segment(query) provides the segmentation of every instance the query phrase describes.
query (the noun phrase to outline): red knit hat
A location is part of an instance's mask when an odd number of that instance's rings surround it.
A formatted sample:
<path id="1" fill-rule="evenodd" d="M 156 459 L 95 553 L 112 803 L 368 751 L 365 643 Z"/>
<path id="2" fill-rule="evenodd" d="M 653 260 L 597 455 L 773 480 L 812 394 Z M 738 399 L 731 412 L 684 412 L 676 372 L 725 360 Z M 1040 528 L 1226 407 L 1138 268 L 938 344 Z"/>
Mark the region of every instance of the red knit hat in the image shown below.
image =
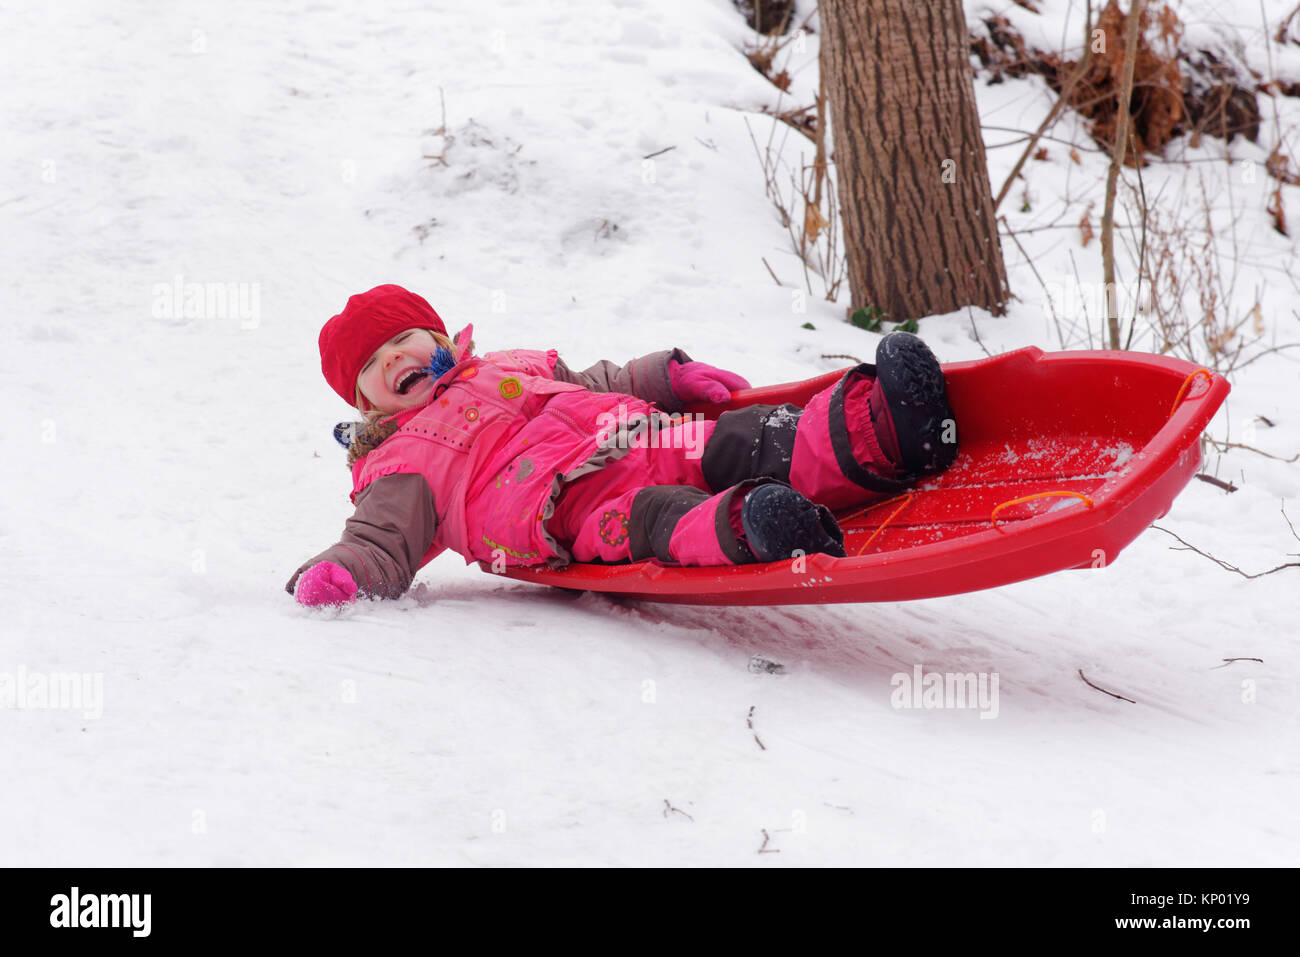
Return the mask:
<path id="1" fill-rule="evenodd" d="M 397 285 L 385 284 L 349 298 L 343 311 L 329 320 L 321 330 L 319 337 L 322 371 L 328 383 L 349 405 L 354 405 L 357 380 L 360 370 L 377 348 L 402 331 L 413 328 L 433 329 L 445 336 L 447 331 L 441 319 L 425 299 Z"/>

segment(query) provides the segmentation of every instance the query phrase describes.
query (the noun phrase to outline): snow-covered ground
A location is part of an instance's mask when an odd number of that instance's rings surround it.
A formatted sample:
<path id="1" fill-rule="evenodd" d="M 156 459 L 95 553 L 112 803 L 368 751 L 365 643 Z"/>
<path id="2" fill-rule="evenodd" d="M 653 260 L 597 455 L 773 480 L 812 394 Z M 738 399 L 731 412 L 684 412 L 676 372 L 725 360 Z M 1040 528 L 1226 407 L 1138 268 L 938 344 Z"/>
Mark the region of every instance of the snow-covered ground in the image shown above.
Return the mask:
<path id="1" fill-rule="evenodd" d="M 811 102 L 817 37 L 790 53 L 796 86 L 783 97 L 740 53 L 751 34 L 728 0 L 572 0 L 568 4 L 120 3 L 17 4 L 6 11 L 0 311 L 4 465 L 0 566 L 8 597 L 0 621 L 0 684 L 61 673 L 97 675 L 103 701 L 1 709 L 3 865 L 538 864 L 810 865 L 814 864 L 1285 865 L 1300 859 L 1297 568 L 1248 581 L 1148 530 L 1114 565 L 946 599 L 894 604 L 717 609 L 620 602 L 499 580 L 446 555 L 422 571 L 407 597 L 330 612 L 303 610 L 282 589 L 294 567 L 335 540 L 349 511 L 349 476 L 329 428 L 349 412 L 321 379 L 315 335 L 352 293 L 396 281 L 425 295 L 454 329 L 473 321 L 479 348 L 554 347 L 575 366 L 675 346 L 762 383 L 804 378 L 871 355 L 878 337 L 842 323 L 844 304 L 792 298 L 802 273 L 768 199 L 749 130 L 763 143 L 774 122 L 760 110 Z M 1230 312 L 1261 302 L 1262 345 L 1298 341 L 1294 242 L 1272 231 L 1263 161 L 1280 134 L 1295 149 L 1300 101 L 1265 101 L 1260 144 L 1210 139 L 1172 152 L 1195 162 L 1144 170 L 1147 193 L 1212 197 L 1221 259 L 1237 268 Z M 1297 559 L 1280 504 L 1295 504 L 1300 466 L 1233 448 L 1206 461 L 1236 492 L 1193 481 L 1160 524 L 1252 573 Z M 1090 200 L 1099 226 L 1105 162 L 1070 114 L 1048 147 L 1002 207 L 1047 284 L 1100 278 L 1098 242 L 1082 247 L 1077 224 Z M 1300 451 L 1300 350 L 1270 354 L 1243 369 L 1209 434 L 1287 457 Z M 1002 240 L 1015 302 L 1008 318 L 966 313 L 924 319 L 921 331 L 944 362 L 1061 340 L 1024 252 Z M 1039 124 L 1052 102 L 1043 82 L 1031 79 L 976 87 L 996 190 L 1022 148 L 996 146 Z M 893 708 L 891 677 L 928 671 L 996 673 L 998 713 Z M 1268 70 L 1256 12 L 1234 27 L 1230 3 L 1183 4 L 1184 21 Z M 168 292 L 179 283 L 239 284 L 244 308 L 188 317 Z M 1056 0 L 1027 31 L 1060 42 L 1067 3 Z M 1030 25 L 1028 10 L 970 0 L 971 24 L 990 9 Z M 1292 70 L 1298 48 L 1272 45 L 1273 70 Z M 789 163 L 812 152 L 776 127 Z M 784 674 L 753 673 L 754 654 L 784 664 Z M 1289 222 L 1300 223 L 1296 189 L 1286 189 Z M 1099 694 L 1078 671 L 1135 703 Z M 1264 4 L 1273 25 L 1293 4 Z"/>

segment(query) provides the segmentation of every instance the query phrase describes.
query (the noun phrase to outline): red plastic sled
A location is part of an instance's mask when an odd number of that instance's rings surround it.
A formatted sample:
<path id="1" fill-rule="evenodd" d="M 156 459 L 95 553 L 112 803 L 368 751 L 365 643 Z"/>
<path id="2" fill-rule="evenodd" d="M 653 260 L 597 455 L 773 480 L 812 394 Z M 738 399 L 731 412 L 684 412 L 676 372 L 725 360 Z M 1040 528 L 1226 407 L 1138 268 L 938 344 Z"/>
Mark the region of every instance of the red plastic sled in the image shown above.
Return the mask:
<path id="1" fill-rule="evenodd" d="M 562 588 L 613 593 L 648 601 L 724 605 L 771 605 L 912 600 L 986 589 L 1062 570 L 1105 565 L 1164 513 L 1201 465 L 1200 436 L 1231 388 L 1223 377 L 1177 359 L 1141 353 L 1102 351 L 1045 352 L 1029 347 L 988 359 L 943 366 L 951 402 L 959 427 L 959 455 L 950 468 L 893 499 L 839 513 L 848 558 L 837 559 L 821 554 L 769 564 L 719 567 L 672 567 L 649 561 L 623 565 L 573 564 L 559 571 L 540 566 L 516 566 L 504 572 L 508 577 Z M 754 403 L 803 403 L 842 376 L 842 370 L 803 381 L 737 392 L 729 404 L 694 408 L 709 416 Z"/>

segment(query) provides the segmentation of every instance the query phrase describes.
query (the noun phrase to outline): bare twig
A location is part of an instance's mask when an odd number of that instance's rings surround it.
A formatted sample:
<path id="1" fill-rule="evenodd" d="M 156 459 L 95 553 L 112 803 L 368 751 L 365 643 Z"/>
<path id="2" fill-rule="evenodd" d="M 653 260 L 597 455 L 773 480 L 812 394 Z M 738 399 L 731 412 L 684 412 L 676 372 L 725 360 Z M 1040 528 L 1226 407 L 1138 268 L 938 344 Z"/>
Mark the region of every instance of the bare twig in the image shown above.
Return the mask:
<path id="1" fill-rule="evenodd" d="M 763 105 L 759 111 L 772 116 L 792 129 L 811 140 L 812 136 L 807 128 L 808 122 L 807 114 L 815 109 L 815 105 L 809 105 L 801 107 L 792 107 L 786 110 L 774 111 Z"/>
<path id="2" fill-rule="evenodd" d="M 1152 525 L 1151 527 L 1170 535 L 1179 541 L 1185 547 L 1180 549 L 1171 546 L 1171 550 L 1191 550 L 1211 560 L 1224 569 L 1238 574 L 1247 579 L 1253 579 L 1265 576 L 1289 567 L 1300 567 L 1300 562 L 1292 562 L 1283 564 L 1262 572 L 1251 574 L 1245 572 L 1239 568 L 1212 555 L 1188 543 L 1176 534 L 1169 530 L 1157 525 Z"/>
<path id="3" fill-rule="evenodd" d="M 747 723 L 747 727 L 753 732 L 753 716 L 756 706 L 751 706 L 748 714 Z M 756 742 L 762 750 L 766 750 L 766 748 L 755 732 L 753 736 Z"/>
<path id="4" fill-rule="evenodd" d="M 1092 345 L 1090 322 L 1090 318 L 1085 299 L 1083 303 L 1083 318 L 1085 329 L 1085 346 L 1090 349 Z M 1074 258 L 1074 252 L 1071 248 L 1069 255 L 1078 288 L 1083 288 L 1083 284 L 1078 270 L 1077 263 Z M 1072 321 L 1071 326 L 1072 334 L 1074 329 L 1074 324 Z M 1102 337 L 1099 331 L 1099 339 Z M 1062 348 L 1068 348 L 1063 345 Z"/>
<path id="5" fill-rule="evenodd" d="M 1287 38 L 1287 31 L 1292 21 L 1300 11 L 1300 4 L 1283 19 L 1274 35 L 1275 42 L 1282 44 L 1286 42 Z"/>
<path id="6" fill-rule="evenodd" d="M 1285 503 L 1283 502 L 1281 509 L 1283 516 L 1287 523 L 1293 536 L 1300 542 L 1300 537 L 1290 519 L 1285 512 Z"/>
<path id="7" fill-rule="evenodd" d="M 1132 703 L 1136 703 L 1134 700 L 1099 687 L 1087 679 L 1080 668 L 1078 672 L 1081 679 L 1087 684 L 1094 689 L 1111 696 Z"/>
<path id="8" fill-rule="evenodd" d="M 765 828 L 760 830 L 763 835 L 763 842 L 757 853 L 780 853 L 780 849 L 767 849 L 767 846 L 770 840 L 770 836 Z"/>
<path id="9" fill-rule="evenodd" d="M 1055 102 L 1047 115 L 1034 133 L 1030 135 L 1028 143 L 1001 188 L 994 201 L 994 211 L 996 211 L 1026 162 L 1032 154 L 1039 140 L 1055 122 L 1073 92 L 1075 87 L 1090 66 L 1092 45 L 1089 37 L 1085 34 L 1084 55 L 1063 86 Z"/>
<path id="10" fill-rule="evenodd" d="M 821 354 L 819 358 L 826 359 L 847 359 L 852 361 L 857 364 L 862 364 L 862 360 L 855 356 L 847 354 Z"/>
<path id="11" fill-rule="evenodd" d="M 1114 206 L 1120 166 L 1124 161 L 1127 152 L 1133 77 L 1143 0 L 1131 0 L 1126 26 L 1126 46 L 1119 93 L 1118 130 L 1107 178 L 1104 209 L 1101 226 L 1101 243 L 1103 266 L 1103 287 L 1105 296 L 1110 350 L 1120 349 L 1120 338 L 1115 289 L 1114 236 Z M 1140 164 L 1143 160 L 1138 156 L 1136 161 Z"/>
<path id="12" fill-rule="evenodd" d="M 1079 223 L 1056 223 L 1019 228 L 1016 232 L 1022 234 L 1028 234 L 1054 230 L 1079 230 Z M 1009 231 L 1006 235 L 1013 235 Z"/>
<path id="13" fill-rule="evenodd" d="M 991 358 L 992 355 L 982 341 L 978 331 L 972 307 L 968 304 L 967 309 L 974 337 L 977 343 L 986 356 Z"/>
<path id="14" fill-rule="evenodd" d="M 678 148 L 674 145 L 643 156 L 643 159 L 648 159 Z"/>
<path id="15" fill-rule="evenodd" d="M 1237 491 L 1237 486 L 1206 473 L 1197 473 L 1195 477 L 1202 481 L 1219 487 L 1230 493 Z"/>
<path id="16" fill-rule="evenodd" d="M 779 279 L 776 276 L 770 265 L 764 257 L 760 257 L 763 263 L 767 268 L 775 283 L 779 286 L 783 285 Z"/>
<path id="17" fill-rule="evenodd" d="M 666 819 L 670 812 L 680 814 L 693 822 L 693 817 L 680 809 L 672 806 L 668 800 L 664 798 L 664 806 L 663 815 Z"/>
<path id="18" fill-rule="evenodd" d="M 440 85 L 439 93 L 441 108 L 441 124 L 437 129 L 425 131 L 427 135 L 439 136 L 443 138 L 443 148 L 440 154 L 424 154 L 421 158 L 435 160 L 428 168 L 432 168 L 440 165 L 447 166 L 445 155 L 455 138 L 447 130 L 444 90 Z"/>
<path id="19" fill-rule="evenodd" d="M 819 91 L 816 99 L 817 119 L 817 131 L 815 141 L 814 170 L 814 191 L 812 201 L 815 207 L 819 209 L 822 201 L 822 184 L 826 174 L 827 164 L 825 149 L 826 133 L 825 110 L 826 101 L 825 80 L 825 71 L 820 71 L 819 84 Z"/>
<path id="20" fill-rule="evenodd" d="M 1139 161 L 1137 165 L 1137 176 L 1139 189 L 1141 220 L 1141 234 L 1139 250 L 1136 293 L 1134 299 L 1134 311 L 1124 349 L 1130 350 L 1139 312 L 1141 311 L 1142 278 L 1145 269 L 1147 248 L 1147 227 L 1149 208 L 1145 192 L 1142 170 L 1143 163 Z"/>
<path id="21" fill-rule="evenodd" d="M 772 125 L 766 145 L 761 148 L 746 117 L 746 127 L 763 171 L 766 194 L 777 209 L 781 225 L 787 229 L 792 247 L 801 261 L 807 293 L 813 294 L 811 277 L 815 272 L 823 283 L 825 300 L 834 302 L 847 271 L 847 259 L 839 249 L 839 212 L 833 177 L 828 177 L 824 143 L 824 124 L 820 124 L 813 140 L 816 150 L 812 164 L 806 164 L 801 156 L 798 169 L 790 168 L 789 193 L 776 178 L 785 164 L 781 157 L 786 142 L 773 144 L 776 124 Z M 820 94 L 817 105 L 824 113 L 824 94 Z M 802 216 L 798 211 L 802 201 Z"/>
<path id="22" fill-rule="evenodd" d="M 1076 144 L 1071 140 L 1044 134 L 1039 138 L 1067 146 L 1079 151 L 1086 152 L 1105 153 L 1100 147 L 1094 147 Z M 981 124 L 979 129 L 1025 134 L 1021 137 L 996 146 L 1004 146 L 1023 141 L 1031 135 L 1021 128 L 1015 127 L 1007 127 Z M 1223 160 L 1217 160 L 1220 164 Z"/>
<path id="23" fill-rule="evenodd" d="M 1234 365 L 1234 369 L 1238 370 L 1242 369 L 1259 359 L 1267 355 L 1287 349 L 1300 347 L 1300 343 L 1287 343 L 1264 350 L 1247 360 Z"/>
<path id="24" fill-rule="evenodd" d="M 1007 229 L 1009 234 L 1024 257 L 1031 270 L 1040 283 L 1050 312 L 1058 333 L 1058 337 L 1062 339 L 1062 348 L 1068 348 L 1064 342 L 1059 319 L 1056 314 L 1050 291 L 1041 276 L 1031 258 L 1008 223 L 1004 215 L 997 218 Z"/>
<path id="25" fill-rule="evenodd" d="M 1272 454 L 1248 445 L 1238 443 L 1215 440 L 1207 437 L 1207 441 L 1220 449 L 1235 448 L 1254 452 L 1268 458 L 1288 463 L 1293 463 L 1300 459 L 1300 453 L 1287 458 Z"/>
<path id="26" fill-rule="evenodd" d="M 1226 667 L 1230 664 L 1239 661 L 1253 661 L 1263 663 L 1263 659 L 1254 657 L 1235 657 L 1222 659 L 1224 663 L 1218 666 L 1215 666 L 1208 670 L 1215 670 Z"/>

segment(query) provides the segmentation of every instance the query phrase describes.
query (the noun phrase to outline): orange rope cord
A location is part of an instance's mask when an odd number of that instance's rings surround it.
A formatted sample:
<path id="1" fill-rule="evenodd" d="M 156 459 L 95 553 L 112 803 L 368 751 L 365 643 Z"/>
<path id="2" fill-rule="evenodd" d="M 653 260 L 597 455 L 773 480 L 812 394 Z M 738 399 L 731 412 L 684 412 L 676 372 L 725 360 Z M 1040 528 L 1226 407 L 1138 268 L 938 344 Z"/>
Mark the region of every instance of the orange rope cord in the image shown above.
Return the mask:
<path id="1" fill-rule="evenodd" d="M 1094 508 L 1093 499 L 1082 493 L 1065 490 L 1057 490 L 1033 494 L 1002 503 L 994 508 L 990 517 L 994 527 L 997 527 L 997 514 L 1004 508 L 1036 499 L 1047 497 L 1057 497 L 1066 496 L 1079 498 L 1085 502 L 1089 508 Z"/>
<path id="2" fill-rule="evenodd" d="M 905 494 L 877 504 L 884 505 L 902 498 L 904 500 L 875 530 L 854 556 L 861 556 L 875 539 L 910 502 L 913 497 L 913 493 L 903 493 Z M 864 512 L 878 506 L 872 506 L 862 511 Z"/>
<path id="3" fill-rule="evenodd" d="M 866 506 L 851 514 L 837 520 L 841 525 L 861 516 L 870 511 L 899 500 L 903 498 L 909 498 L 914 494 L 905 492 L 897 496 Z"/>
<path id="4" fill-rule="evenodd" d="M 1213 376 L 1207 369 L 1199 368 L 1187 376 L 1181 385 L 1169 414 L 1168 419 L 1172 417 L 1183 400 L 1185 395 L 1194 379 L 1199 376 L 1205 376 L 1207 383 L 1212 385 L 1213 381 Z"/>

